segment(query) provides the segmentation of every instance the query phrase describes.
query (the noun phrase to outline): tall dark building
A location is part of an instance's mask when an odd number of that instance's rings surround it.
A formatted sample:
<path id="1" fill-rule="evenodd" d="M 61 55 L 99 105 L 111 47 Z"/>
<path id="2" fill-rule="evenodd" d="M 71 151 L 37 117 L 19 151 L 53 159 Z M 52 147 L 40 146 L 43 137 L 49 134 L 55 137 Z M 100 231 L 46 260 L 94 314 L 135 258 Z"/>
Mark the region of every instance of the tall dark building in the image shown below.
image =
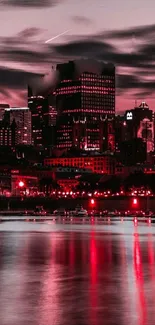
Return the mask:
<path id="1" fill-rule="evenodd" d="M 122 147 L 122 142 L 127 141 L 129 140 L 129 136 L 128 132 L 129 130 L 127 129 L 127 125 L 124 115 L 115 115 L 115 149 L 117 153 L 119 153 Z"/>
<path id="2" fill-rule="evenodd" d="M 25 107 L 11 108 L 10 107 L 5 109 L 5 115 L 4 120 L 7 120 L 10 126 L 14 121 L 16 125 L 16 142 L 15 140 L 16 145 L 31 145 L 32 141 L 31 134 L 31 113 L 29 108 L 27 107 Z"/>
<path id="3" fill-rule="evenodd" d="M 28 107 L 30 108 L 31 112 L 32 133 L 32 144 L 35 146 L 43 146 L 43 131 L 44 123 L 42 111 L 45 110 L 45 102 L 44 97 L 40 96 L 32 96 L 28 98 Z"/>
<path id="4" fill-rule="evenodd" d="M 31 88 L 29 86 L 28 88 L 28 107 L 30 108 L 31 114 L 32 134 L 32 144 L 37 147 L 41 147 L 44 146 L 44 141 L 43 136 L 44 130 L 48 124 L 48 116 L 49 110 L 48 101 L 45 97 L 37 95 L 33 95 L 33 92 Z"/>
<path id="5" fill-rule="evenodd" d="M 128 134 L 128 139 L 126 140 L 131 140 L 135 138 L 140 138 L 146 143 L 146 147 L 147 153 L 154 151 L 154 113 L 145 102 L 142 102 L 139 106 L 134 108 L 134 109 L 126 111 L 125 115 L 126 131 L 127 136 Z"/>
<path id="6" fill-rule="evenodd" d="M 105 117 L 107 118 L 101 119 L 100 124 L 100 129 L 99 127 L 100 135 L 99 133 L 100 139 L 100 151 L 103 152 L 109 151 L 110 152 L 115 152 L 115 121 L 114 117 L 109 118 Z"/>
<path id="7" fill-rule="evenodd" d="M 0 121 L 2 121 L 5 117 L 5 109 L 11 107 L 7 104 L 0 104 Z"/>
<path id="8" fill-rule="evenodd" d="M 53 127 L 55 130 L 56 119 L 55 100 L 53 94 L 48 95 L 44 96 L 40 95 L 33 95 L 33 91 L 32 88 L 28 87 L 28 107 L 30 108 L 32 119 L 32 144 L 37 147 L 46 147 L 53 144 L 53 137 L 54 139 L 53 131 Z"/>
<path id="9" fill-rule="evenodd" d="M 138 163 L 142 163 L 146 162 L 147 155 L 146 154 L 146 143 L 140 138 L 135 138 L 129 141 L 125 141 L 121 143 L 121 150 L 120 161 L 126 166 L 133 166 L 137 164 Z"/>
<path id="10" fill-rule="evenodd" d="M 57 148 L 62 149 L 68 149 L 74 146 L 87 151 L 96 150 L 102 150 L 101 131 L 103 125 L 102 121 L 106 118 L 112 118 L 115 114 L 115 67 L 111 64 L 106 64 L 102 62 L 87 60 L 81 60 L 77 61 L 69 61 L 68 63 L 56 65 L 59 73 L 59 82 L 56 89 L 56 106 L 58 115 L 57 124 Z"/>
<path id="11" fill-rule="evenodd" d="M 4 119 L 0 121 L 0 146 L 13 147 L 15 147 L 16 143 L 17 126 L 14 120 L 11 124 L 7 122 Z"/>

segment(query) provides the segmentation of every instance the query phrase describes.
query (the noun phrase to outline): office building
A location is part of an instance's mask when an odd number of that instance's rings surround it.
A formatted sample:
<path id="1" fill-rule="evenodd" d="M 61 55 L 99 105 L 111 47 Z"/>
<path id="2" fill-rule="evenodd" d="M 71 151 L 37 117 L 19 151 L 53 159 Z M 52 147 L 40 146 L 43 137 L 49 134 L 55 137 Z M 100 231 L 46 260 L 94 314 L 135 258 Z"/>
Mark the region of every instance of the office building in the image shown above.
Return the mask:
<path id="1" fill-rule="evenodd" d="M 58 64 L 57 69 L 59 73 L 59 82 L 55 91 L 56 97 L 56 106 L 58 115 L 57 120 L 57 148 L 62 149 L 67 149 L 74 147 L 88 151 L 98 151 L 102 150 L 101 131 L 103 120 L 113 118 L 115 114 L 115 68 L 113 65 L 91 60 L 81 60 L 77 61 L 70 61 L 64 64 Z"/>
<path id="2" fill-rule="evenodd" d="M 32 141 L 31 136 L 31 113 L 29 109 L 30 108 L 25 107 L 13 108 L 10 107 L 5 109 L 5 121 L 11 125 L 12 125 L 13 121 L 16 125 L 16 135 L 15 144 L 18 145 L 20 144 L 25 145 L 31 145 Z"/>
<path id="3" fill-rule="evenodd" d="M 115 121 L 114 125 L 115 133 L 115 149 L 116 153 L 119 153 L 122 147 L 122 142 L 130 140 L 129 139 L 129 134 L 130 128 L 128 131 L 126 120 L 124 115 L 115 115 Z"/>
<path id="4" fill-rule="evenodd" d="M 0 104 L 0 121 L 2 121 L 5 117 L 5 109 L 11 107 L 7 104 Z"/>
<path id="5" fill-rule="evenodd" d="M 127 139 L 129 141 L 133 139 L 140 138 L 146 143 L 146 147 L 147 153 L 154 151 L 154 113 L 145 102 L 143 102 L 138 106 L 131 110 L 127 110 L 125 114 L 125 125 L 126 129 Z"/>
<path id="6" fill-rule="evenodd" d="M 48 103 L 43 96 L 32 96 L 28 98 L 28 107 L 30 108 L 31 114 L 32 135 L 32 143 L 34 146 L 41 147 L 44 145 L 43 136 L 43 131 L 46 125 L 47 121 L 46 122 L 48 115 L 47 117 L 48 111 Z"/>
<path id="7" fill-rule="evenodd" d="M 85 156 L 67 157 L 69 156 L 64 157 L 50 158 L 52 157 L 47 158 L 43 161 L 45 166 L 58 167 L 75 167 L 88 170 L 94 173 L 102 174 L 106 174 L 110 175 L 114 174 L 115 166 L 115 159 L 113 155 L 102 155 L 98 154 L 100 155 Z"/>
<path id="8" fill-rule="evenodd" d="M 51 94 L 45 96 L 41 95 L 33 95 L 33 91 L 29 86 L 28 89 L 28 106 L 30 109 L 31 113 L 32 135 L 32 144 L 36 147 L 46 147 L 54 144 L 55 142 L 55 131 L 56 119 L 57 113 L 55 107 L 55 96 Z"/>
<path id="9" fill-rule="evenodd" d="M 48 94 L 47 99 L 48 99 L 49 111 L 48 116 L 49 114 L 48 125 L 51 126 L 56 126 L 57 118 L 56 102 L 56 99 L 55 92 L 50 93 L 52 94 Z"/>
<path id="10" fill-rule="evenodd" d="M 0 122 L 0 146 L 14 147 L 16 143 L 16 125 L 14 121 L 11 124 L 11 125 L 3 120 L 1 121 Z"/>
<path id="11" fill-rule="evenodd" d="M 100 120 L 99 131 L 100 147 L 100 151 L 103 152 L 111 152 L 111 153 L 115 152 L 115 120 L 114 116 L 110 118 L 107 117 Z"/>

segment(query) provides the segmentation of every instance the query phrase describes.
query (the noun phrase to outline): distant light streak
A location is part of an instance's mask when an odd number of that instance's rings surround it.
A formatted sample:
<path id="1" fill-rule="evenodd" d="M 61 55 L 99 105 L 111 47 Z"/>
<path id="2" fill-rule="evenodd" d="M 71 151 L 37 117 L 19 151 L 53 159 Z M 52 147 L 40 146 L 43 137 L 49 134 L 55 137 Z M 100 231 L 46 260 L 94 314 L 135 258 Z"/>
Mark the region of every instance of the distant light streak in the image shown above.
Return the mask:
<path id="1" fill-rule="evenodd" d="M 59 34 L 52 38 L 47 40 L 46 42 L 45 40 L 45 43 L 49 43 L 49 42 L 54 40 L 60 37 L 61 36 L 62 36 L 70 31 L 71 30 L 68 30 L 64 32 Z"/>

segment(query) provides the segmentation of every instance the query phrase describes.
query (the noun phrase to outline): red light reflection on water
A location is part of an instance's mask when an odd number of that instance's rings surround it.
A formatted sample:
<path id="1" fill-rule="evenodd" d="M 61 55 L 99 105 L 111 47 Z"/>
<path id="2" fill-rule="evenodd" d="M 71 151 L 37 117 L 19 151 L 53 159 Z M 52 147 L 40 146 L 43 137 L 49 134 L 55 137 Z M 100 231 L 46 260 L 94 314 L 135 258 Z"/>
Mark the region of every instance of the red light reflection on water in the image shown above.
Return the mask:
<path id="1" fill-rule="evenodd" d="M 96 284 L 97 278 L 97 254 L 96 241 L 94 231 L 91 235 L 90 250 L 90 255 L 91 271 L 91 280 L 92 284 Z"/>
<path id="2" fill-rule="evenodd" d="M 64 241 L 64 236 L 66 235 L 61 234 L 61 236 L 57 235 L 51 236 L 48 242 L 49 247 L 50 259 L 48 255 L 48 261 L 47 266 L 45 263 L 44 271 L 42 275 L 42 285 L 40 295 L 40 300 L 38 312 L 39 316 L 39 325 L 46 324 L 54 324 L 56 319 L 58 324 L 63 322 L 62 316 L 62 311 L 60 307 L 61 301 L 61 279 L 62 275 L 61 270 L 61 266 L 65 260 L 65 245 L 63 245 Z M 53 304 L 54 308 L 50 309 Z"/>
<path id="3" fill-rule="evenodd" d="M 96 312 L 97 306 L 97 248 L 96 243 L 95 232 L 93 231 L 91 232 L 90 247 L 90 321 L 91 321 L 93 325 L 96 324 L 97 320 L 97 310 Z"/>
<path id="4" fill-rule="evenodd" d="M 120 248 L 119 246 L 120 251 L 121 267 L 123 269 L 123 273 L 122 271 L 123 275 L 126 271 L 127 264 L 126 257 L 126 252 L 125 243 L 123 238 L 120 238 Z"/>
<path id="5" fill-rule="evenodd" d="M 74 233 L 71 233 L 71 234 L 70 238 L 71 237 L 70 241 L 69 252 L 69 257 L 70 267 L 73 268 L 75 263 L 75 246 L 74 237 Z"/>
<path id="6" fill-rule="evenodd" d="M 152 280 L 151 283 L 153 287 L 152 288 L 151 292 L 153 301 L 155 302 L 155 258 L 153 244 L 153 238 L 152 234 L 148 234 L 148 259 L 150 272 L 151 280 Z"/>
<path id="7" fill-rule="evenodd" d="M 142 262 L 141 249 L 139 239 L 137 232 L 134 237 L 134 267 L 135 277 L 137 288 L 139 299 L 139 316 L 140 320 L 139 324 L 144 325 L 144 324 L 147 325 L 147 316 L 146 303 L 144 291 L 144 284 L 143 273 Z"/>
<path id="8" fill-rule="evenodd" d="M 86 263 L 85 263 L 87 256 L 87 247 L 86 242 L 83 237 L 81 249 L 82 249 L 82 257 L 81 255 L 82 262 L 82 267 L 86 269 Z"/>
<path id="9" fill-rule="evenodd" d="M 148 234 L 148 254 L 149 264 L 151 271 L 151 275 L 152 273 L 153 278 L 155 278 L 154 267 L 155 259 L 153 245 L 153 241 L 152 234 Z"/>

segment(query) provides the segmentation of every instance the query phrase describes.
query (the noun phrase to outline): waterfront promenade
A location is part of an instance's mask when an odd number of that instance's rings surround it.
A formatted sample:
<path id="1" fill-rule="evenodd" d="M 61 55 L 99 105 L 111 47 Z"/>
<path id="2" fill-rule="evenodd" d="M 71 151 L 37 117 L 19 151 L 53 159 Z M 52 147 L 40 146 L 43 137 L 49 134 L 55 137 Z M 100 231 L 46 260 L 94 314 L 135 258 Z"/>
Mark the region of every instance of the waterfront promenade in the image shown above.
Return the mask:
<path id="1" fill-rule="evenodd" d="M 99 198 L 95 198 L 95 203 L 94 207 L 90 205 L 91 198 L 77 198 L 73 199 L 69 198 L 56 199 L 48 197 L 8 197 L 10 198 L 4 197 L 0 197 L 0 213 L 4 211 L 12 210 L 13 211 L 26 211 L 24 210 L 33 211 L 38 206 L 43 206 L 45 210 L 51 212 L 59 208 L 70 209 L 74 209 L 78 204 L 82 205 L 84 209 L 90 210 L 90 209 L 94 208 L 95 210 L 107 210 L 111 211 L 112 210 L 126 211 L 132 209 L 132 203 L 133 197 L 119 197 Z M 147 210 L 149 209 L 155 212 L 155 197 L 138 197 L 138 204 L 136 208 L 138 210 Z"/>
<path id="2" fill-rule="evenodd" d="M 133 222 L 135 225 L 140 224 L 144 224 L 149 225 L 155 223 L 155 216 L 150 217 L 136 216 L 137 215 L 121 216 L 117 215 L 113 216 L 96 216 L 90 215 L 86 217 L 82 217 L 76 216 L 72 217 L 66 216 L 57 216 L 50 214 L 52 215 L 43 216 L 27 215 L 29 216 L 23 215 L 0 215 L 0 223 L 5 222 L 17 222 L 15 221 L 22 222 L 42 222 L 40 223 L 49 222 L 61 224 L 101 224 L 120 223 Z"/>

